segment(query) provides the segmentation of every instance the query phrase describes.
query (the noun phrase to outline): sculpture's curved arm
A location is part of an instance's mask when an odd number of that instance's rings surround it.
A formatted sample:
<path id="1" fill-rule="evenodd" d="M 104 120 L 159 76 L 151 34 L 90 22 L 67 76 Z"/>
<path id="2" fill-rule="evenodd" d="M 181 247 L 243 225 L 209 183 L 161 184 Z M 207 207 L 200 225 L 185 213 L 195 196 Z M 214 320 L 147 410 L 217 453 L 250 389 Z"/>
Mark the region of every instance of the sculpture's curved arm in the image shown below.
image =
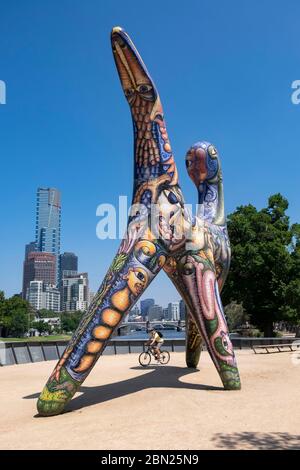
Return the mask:
<path id="1" fill-rule="evenodd" d="M 186 155 L 186 165 L 188 173 L 197 188 L 198 196 L 198 217 L 210 223 L 220 226 L 225 226 L 224 198 L 223 181 L 221 166 L 217 150 L 213 145 L 208 142 L 202 141 L 194 144 L 188 151 Z"/>
<path id="2" fill-rule="evenodd" d="M 165 271 L 169 269 L 168 273 L 184 298 L 204 340 L 226 389 L 240 389 L 239 375 L 224 313 L 220 297 L 220 292 L 223 286 L 229 268 L 230 258 L 230 249 L 224 213 L 223 188 L 219 157 L 215 147 L 207 142 L 197 142 L 188 152 L 186 157 L 187 169 L 190 176 L 197 188 L 199 196 L 199 205 L 198 216 L 193 221 L 190 239 L 186 241 L 184 250 L 180 250 L 167 260 L 164 267 Z"/>
<path id="3" fill-rule="evenodd" d="M 114 57 L 125 96 L 129 104 L 132 116 L 134 133 L 134 200 L 139 199 L 150 181 L 155 180 L 160 184 L 165 183 L 171 186 L 176 185 L 178 181 L 178 176 L 166 128 L 163 110 L 157 89 L 144 64 L 138 52 L 127 33 L 120 26 L 112 29 L 111 40 Z M 157 192 L 153 195 L 152 202 L 156 202 Z M 150 197 L 150 193 L 144 197 L 145 202 Z"/>

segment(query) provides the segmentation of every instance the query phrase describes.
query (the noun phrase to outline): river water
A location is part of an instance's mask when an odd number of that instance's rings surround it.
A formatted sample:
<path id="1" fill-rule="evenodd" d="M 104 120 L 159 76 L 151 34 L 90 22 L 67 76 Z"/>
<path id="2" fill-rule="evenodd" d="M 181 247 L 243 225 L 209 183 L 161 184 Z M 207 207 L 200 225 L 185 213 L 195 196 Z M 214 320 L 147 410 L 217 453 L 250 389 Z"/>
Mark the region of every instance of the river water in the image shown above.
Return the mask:
<path id="1" fill-rule="evenodd" d="M 140 339 L 144 340 L 149 338 L 149 335 L 144 331 L 136 331 L 132 332 L 129 332 L 128 334 L 120 336 L 115 336 L 115 339 L 128 339 L 126 340 L 135 339 Z M 169 330 L 161 330 L 159 331 L 163 334 L 163 338 L 168 339 L 184 339 L 185 337 L 185 331 Z"/>

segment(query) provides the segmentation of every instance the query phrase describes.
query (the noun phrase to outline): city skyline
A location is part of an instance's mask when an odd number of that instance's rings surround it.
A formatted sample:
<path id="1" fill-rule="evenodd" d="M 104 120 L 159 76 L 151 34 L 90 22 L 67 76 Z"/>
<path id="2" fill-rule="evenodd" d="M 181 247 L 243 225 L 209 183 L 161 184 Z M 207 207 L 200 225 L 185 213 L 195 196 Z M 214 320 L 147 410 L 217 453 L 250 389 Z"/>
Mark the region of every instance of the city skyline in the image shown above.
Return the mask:
<path id="1" fill-rule="evenodd" d="M 49 187 L 38 187 L 36 195 L 35 241 L 25 244 L 25 257 L 23 267 L 22 297 L 27 300 L 36 311 L 43 309 L 50 310 L 57 312 L 86 311 L 92 298 L 92 294 L 89 290 L 88 272 L 78 273 L 78 258 L 75 253 L 71 252 L 60 253 L 61 221 L 61 193 L 57 188 Z"/>
<path id="2" fill-rule="evenodd" d="M 61 191 L 55 187 L 37 187 L 36 208 L 35 233 L 35 241 L 25 244 L 25 257 L 23 271 L 22 296 L 26 299 L 27 291 L 33 281 L 33 289 L 28 291 L 28 299 L 34 299 L 34 306 L 40 305 L 40 298 L 42 295 L 46 299 L 45 291 L 50 289 L 47 284 L 52 285 L 60 289 L 60 298 L 61 303 L 60 310 L 63 311 L 86 309 L 90 301 L 90 297 L 88 292 L 85 302 L 73 302 L 70 300 L 71 292 L 64 294 L 68 284 L 72 284 L 71 278 L 81 278 L 81 274 L 88 275 L 85 273 L 78 273 L 78 257 L 75 253 L 67 251 L 60 253 L 61 241 Z M 48 274 L 45 283 L 41 286 L 39 282 L 43 277 L 40 269 L 37 276 L 33 276 L 34 268 L 30 268 L 29 258 L 31 265 L 35 257 L 39 259 L 41 253 L 43 253 L 55 256 L 56 260 L 55 266 L 56 276 L 56 282 L 53 281 L 53 274 L 50 283 Z M 147 299 L 147 292 L 142 296 L 135 305 L 139 305 L 142 312 L 142 304 L 151 301 L 151 306 L 155 304 L 154 299 Z M 175 302 L 179 302 L 181 298 L 177 292 Z M 89 293 L 89 281 L 87 281 L 87 288 Z M 64 276 L 69 279 L 64 282 Z M 71 288 L 76 288 L 78 292 L 78 285 Z"/>
<path id="3" fill-rule="evenodd" d="M 141 28 L 132 12 L 141 8 L 136 0 L 130 8 L 118 1 L 118 7 L 91 0 L 88 8 L 78 2 L 63 1 L 67 8 L 59 7 L 46 0 L 41 8 L 35 1 L 17 5 L 6 3 L 1 8 L 1 36 L 8 39 L 0 42 L 1 80 L 5 80 L 7 95 L 6 105 L 0 107 L 1 138 L 0 153 L 3 157 L 1 195 L 3 203 L 0 284 L 7 297 L 21 291 L 24 243 L 32 240 L 35 187 L 58 187 L 63 196 L 62 246 L 77 254 L 89 276 L 91 289 L 97 290 L 119 245 L 119 240 L 99 240 L 96 236 L 97 217 L 96 208 L 103 202 L 117 205 L 119 195 L 132 195 L 132 128 L 126 102 L 121 92 L 108 40 L 111 28 L 117 24 L 123 26 L 138 44 L 160 93 L 165 111 L 169 135 L 179 172 L 179 180 L 188 203 L 196 203 L 196 193 L 185 171 L 184 156 L 190 144 L 200 139 L 209 140 L 217 147 L 221 157 L 225 188 L 225 208 L 227 215 L 240 205 L 251 203 L 259 208 L 264 207 L 270 194 L 281 192 L 290 202 L 289 214 L 293 223 L 299 220 L 298 188 L 300 169 L 299 159 L 295 158 L 300 149 L 298 134 L 300 106 L 292 103 L 292 83 L 299 78 L 298 26 L 299 6 L 294 2 L 293 8 L 272 4 L 257 5 L 231 1 L 217 5 L 206 0 L 202 2 L 191 0 L 187 9 L 171 2 L 155 2 Z M 146 297 L 155 297 L 158 302 L 180 298 L 164 273 L 160 273 L 145 293 Z M 162 50 L 160 36 L 167 17 L 172 34 L 166 35 Z M 19 35 L 11 34 L 16 29 Z"/>
<path id="4" fill-rule="evenodd" d="M 38 187 L 36 200 L 35 241 L 25 244 L 25 255 L 23 267 L 22 297 L 28 300 L 36 310 L 45 309 L 50 309 L 53 304 L 55 311 L 67 311 L 86 310 L 92 298 L 92 293 L 89 289 L 88 273 L 78 273 L 78 257 L 75 253 L 67 251 L 60 253 L 61 220 L 61 193 L 58 188 L 48 187 Z M 179 300 L 171 302 L 167 301 L 168 307 L 164 308 L 157 304 L 154 299 L 150 298 L 145 294 L 137 301 L 136 306 L 140 311 L 143 318 L 153 317 L 153 312 L 149 313 L 152 307 L 161 310 L 161 318 L 179 320 L 179 314 L 174 316 L 168 309 L 174 304 L 179 305 Z M 168 313 L 164 316 L 166 309 Z"/>

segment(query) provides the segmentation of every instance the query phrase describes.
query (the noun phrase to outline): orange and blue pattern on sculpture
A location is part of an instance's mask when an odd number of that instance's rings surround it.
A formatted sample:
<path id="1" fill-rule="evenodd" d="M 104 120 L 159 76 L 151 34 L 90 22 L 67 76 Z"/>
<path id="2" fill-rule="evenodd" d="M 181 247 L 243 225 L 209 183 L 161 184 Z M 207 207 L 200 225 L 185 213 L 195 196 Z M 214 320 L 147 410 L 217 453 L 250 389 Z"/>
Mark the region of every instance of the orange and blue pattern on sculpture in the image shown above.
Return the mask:
<path id="1" fill-rule="evenodd" d="M 121 320 L 130 307 L 138 298 L 165 263 L 166 257 L 164 250 L 156 243 L 142 239 L 136 243 L 133 249 L 127 255 L 123 250 L 122 254 L 127 256 L 121 270 L 114 272 L 112 270 L 109 282 L 109 294 L 103 298 L 101 305 L 96 309 L 92 318 L 76 344 L 65 364 L 66 370 L 74 380 L 82 381 L 90 371 L 92 366 L 99 356 L 111 335 L 113 330 Z"/>

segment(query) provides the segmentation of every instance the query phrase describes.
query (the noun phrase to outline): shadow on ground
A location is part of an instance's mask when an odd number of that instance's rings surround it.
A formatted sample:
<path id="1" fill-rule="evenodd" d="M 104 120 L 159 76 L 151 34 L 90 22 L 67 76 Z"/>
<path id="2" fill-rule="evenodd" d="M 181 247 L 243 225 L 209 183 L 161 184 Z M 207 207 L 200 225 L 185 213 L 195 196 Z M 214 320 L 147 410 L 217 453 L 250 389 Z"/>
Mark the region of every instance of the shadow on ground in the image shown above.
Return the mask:
<path id="1" fill-rule="evenodd" d="M 236 450 L 240 449 L 277 450 L 300 450 L 300 435 L 292 435 L 286 432 L 278 433 L 272 433 L 240 432 L 242 433 L 222 434 L 215 434 L 212 441 L 217 449 L 231 449 Z"/>
<path id="2" fill-rule="evenodd" d="M 194 384 L 180 381 L 181 378 L 190 374 L 200 372 L 196 369 L 192 369 L 168 366 L 153 366 L 146 368 L 147 372 L 137 377 L 109 384 L 93 387 L 82 386 L 79 390 L 80 396 L 73 398 L 66 408 L 66 412 L 77 410 L 81 408 L 101 403 L 135 393 L 147 389 L 162 388 L 190 389 L 208 391 L 224 391 L 223 387 L 210 386 L 201 384 Z M 24 399 L 37 399 L 39 396 L 39 392 L 22 398 Z M 146 370 L 141 367 L 133 367 L 132 370 Z"/>

